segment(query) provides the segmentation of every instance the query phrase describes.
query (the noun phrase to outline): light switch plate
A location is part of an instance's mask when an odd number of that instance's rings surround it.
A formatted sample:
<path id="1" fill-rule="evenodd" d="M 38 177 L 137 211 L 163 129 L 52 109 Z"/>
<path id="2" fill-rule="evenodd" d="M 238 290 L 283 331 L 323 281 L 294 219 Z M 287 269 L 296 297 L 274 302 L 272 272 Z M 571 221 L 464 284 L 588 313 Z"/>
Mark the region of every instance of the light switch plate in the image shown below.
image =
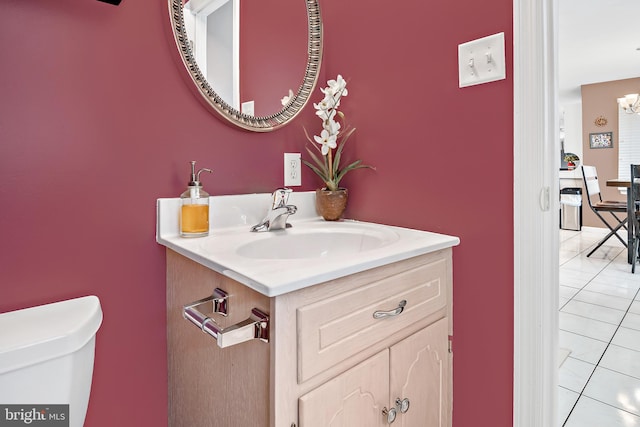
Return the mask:
<path id="1" fill-rule="evenodd" d="M 295 186 L 301 186 L 301 153 L 284 153 L 284 184 L 286 187 Z"/>
<path id="2" fill-rule="evenodd" d="M 459 88 L 505 79 L 506 74 L 504 32 L 485 37 L 461 44 L 458 47 L 459 77 Z"/>

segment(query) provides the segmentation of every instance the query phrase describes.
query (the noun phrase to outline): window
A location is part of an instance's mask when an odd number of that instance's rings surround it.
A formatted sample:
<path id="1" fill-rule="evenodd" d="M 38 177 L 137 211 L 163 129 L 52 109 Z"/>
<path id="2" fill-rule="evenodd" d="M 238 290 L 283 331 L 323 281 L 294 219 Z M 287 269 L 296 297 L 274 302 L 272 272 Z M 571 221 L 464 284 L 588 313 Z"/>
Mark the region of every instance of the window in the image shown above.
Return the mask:
<path id="1" fill-rule="evenodd" d="M 618 115 L 618 177 L 621 179 L 630 179 L 630 164 L 640 164 L 640 114 L 630 114 L 625 112 L 619 108 Z"/>

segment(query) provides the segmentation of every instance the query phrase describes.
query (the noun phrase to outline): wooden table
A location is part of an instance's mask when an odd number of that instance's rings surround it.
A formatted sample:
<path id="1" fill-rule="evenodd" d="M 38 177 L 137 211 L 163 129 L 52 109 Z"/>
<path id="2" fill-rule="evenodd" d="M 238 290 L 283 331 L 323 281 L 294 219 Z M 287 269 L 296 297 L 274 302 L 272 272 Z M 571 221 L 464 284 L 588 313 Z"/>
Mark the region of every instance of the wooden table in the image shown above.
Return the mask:
<path id="1" fill-rule="evenodd" d="M 634 213 L 632 205 L 632 195 L 630 189 L 631 184 L 630 179 L 614 179 L 606 181 L 606 186 L 610 187 L 627 188 L 627 231 L 628 237 L 627 241 L 628 257 L 628 262 L 631 263 L 632 261 L 633 243 L 633 222 L 631 217 Z"/>

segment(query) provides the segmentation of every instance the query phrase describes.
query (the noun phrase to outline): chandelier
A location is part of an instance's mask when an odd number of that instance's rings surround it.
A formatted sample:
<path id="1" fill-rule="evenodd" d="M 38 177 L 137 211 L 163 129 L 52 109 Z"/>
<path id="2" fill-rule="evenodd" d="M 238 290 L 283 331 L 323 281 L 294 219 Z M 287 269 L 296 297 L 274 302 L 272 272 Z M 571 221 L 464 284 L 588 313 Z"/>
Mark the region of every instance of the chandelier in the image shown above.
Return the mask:
<path id="1" fill-rule="evenodd" d="M 616 99 L 621 108 L 627 113 L 631 114 L 635 113 L 640 114 L 640 94 L 628 94 L 623 97 Z"/>

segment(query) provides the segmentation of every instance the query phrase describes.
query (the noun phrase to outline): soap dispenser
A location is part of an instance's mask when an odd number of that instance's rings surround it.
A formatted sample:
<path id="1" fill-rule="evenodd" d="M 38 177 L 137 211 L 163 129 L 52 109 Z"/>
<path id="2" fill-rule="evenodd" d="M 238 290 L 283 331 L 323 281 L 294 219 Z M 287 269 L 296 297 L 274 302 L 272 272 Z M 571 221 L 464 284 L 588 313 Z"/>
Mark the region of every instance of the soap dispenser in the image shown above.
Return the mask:
<path id="1" fill-rule="evenodd" d="M 211 173 L 212 169 L 202 168 L 196 174 L 195 167 L 195 161 L 191 161 L 191 175 L 187 190 L 181 194 L 180 227 L 180 235 L 183 237 L 198 237 L 207 236 L 209 232 L 209 194 L 203 190 L 200 180 L 200 174 L 204 171 Z"/>

